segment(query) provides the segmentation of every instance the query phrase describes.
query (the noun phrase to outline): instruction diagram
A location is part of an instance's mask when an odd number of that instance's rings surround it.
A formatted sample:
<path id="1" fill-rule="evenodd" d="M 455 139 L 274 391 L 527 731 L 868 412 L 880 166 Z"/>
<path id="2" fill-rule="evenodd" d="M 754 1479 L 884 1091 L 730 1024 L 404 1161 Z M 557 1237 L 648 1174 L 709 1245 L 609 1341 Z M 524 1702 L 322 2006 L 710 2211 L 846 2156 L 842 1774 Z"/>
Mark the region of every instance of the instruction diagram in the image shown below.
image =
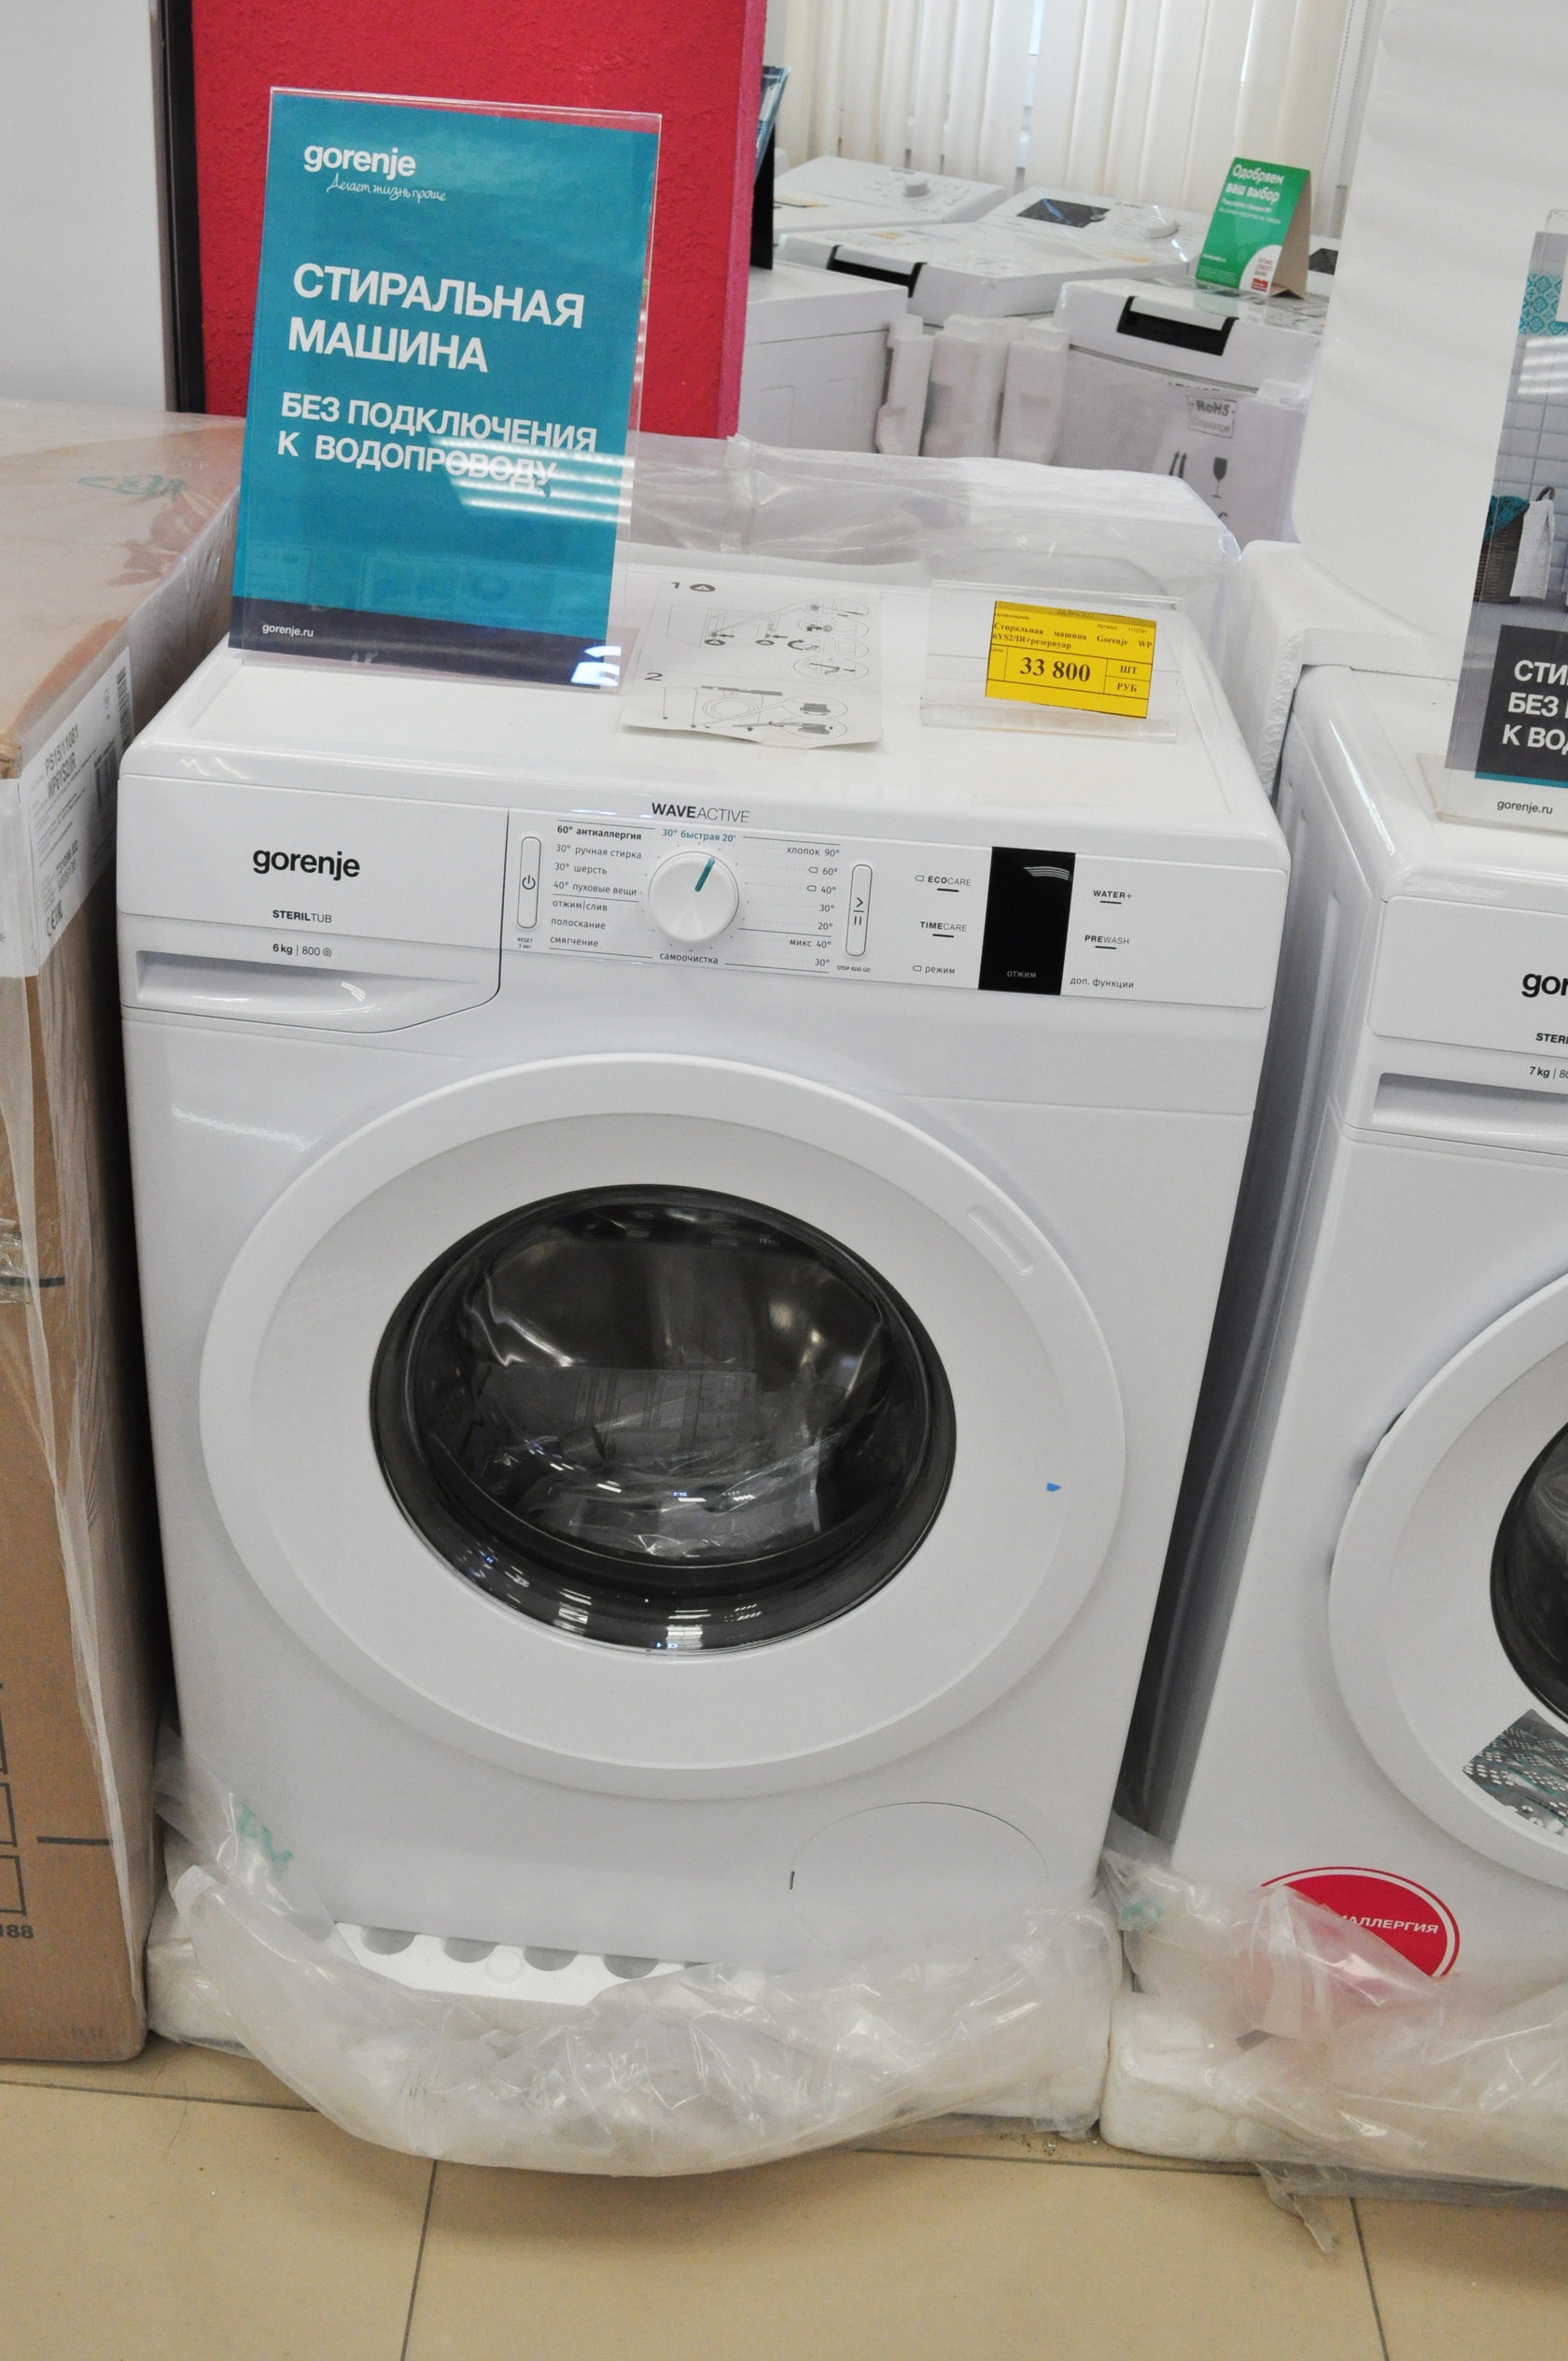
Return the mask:
<path id="1" fill-rule="evenodd" d="M 696 732 L 795 748 L 875 742 L 882 733 L 877 604 L 874 594 L 803 595 L 796 584 L 763 578 L 723 586 L 701 577 L 672 580 L 662 588 L 625 699 L 623 723 L 630 727 Z"/>

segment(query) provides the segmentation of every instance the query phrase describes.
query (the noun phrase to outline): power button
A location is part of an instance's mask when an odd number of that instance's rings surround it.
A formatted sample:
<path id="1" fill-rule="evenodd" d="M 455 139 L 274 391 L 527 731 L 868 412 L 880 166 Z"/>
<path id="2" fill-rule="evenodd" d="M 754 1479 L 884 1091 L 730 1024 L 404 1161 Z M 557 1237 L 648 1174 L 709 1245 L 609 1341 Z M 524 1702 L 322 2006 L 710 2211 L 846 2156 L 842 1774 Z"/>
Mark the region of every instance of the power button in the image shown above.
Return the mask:
<path id="1" fill-rule="evenodd" d="M 536 925 L 538 918 L 541 855 L 541 840 L 537 835 L 524 838 L 520 850 L 516 914 L 518 931 L 528 931 Z"/>

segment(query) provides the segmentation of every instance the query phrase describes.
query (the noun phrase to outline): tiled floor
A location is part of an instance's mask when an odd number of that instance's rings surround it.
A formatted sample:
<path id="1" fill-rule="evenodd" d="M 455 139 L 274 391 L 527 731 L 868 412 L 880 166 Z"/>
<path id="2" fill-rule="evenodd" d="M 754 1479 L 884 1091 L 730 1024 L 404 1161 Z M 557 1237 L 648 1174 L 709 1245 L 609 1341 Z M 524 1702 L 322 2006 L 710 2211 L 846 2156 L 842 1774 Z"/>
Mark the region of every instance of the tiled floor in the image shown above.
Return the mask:
<path id="1" fill-rule="evenodd" d="M 107 2070 L 0 2065 L 0 2334 L 6 2352 L 49 2361 L 1096 2361 L 1121 2354 L 1163 2361 L 1554 2361 L 1568 2352 L 1568 2215 L 1372 2202 L 1331 2207 L 1338 2245 L 1325 2256 L 1245 2171 L 1177 2167 L 1037 2138 L 920 2131 L 884 2143 L 715 2179 L 646 2183 L 438 2167 L 366 2146 L 335 2130 L 253 2065 L 155 2042 L 133 2066 Z"/>

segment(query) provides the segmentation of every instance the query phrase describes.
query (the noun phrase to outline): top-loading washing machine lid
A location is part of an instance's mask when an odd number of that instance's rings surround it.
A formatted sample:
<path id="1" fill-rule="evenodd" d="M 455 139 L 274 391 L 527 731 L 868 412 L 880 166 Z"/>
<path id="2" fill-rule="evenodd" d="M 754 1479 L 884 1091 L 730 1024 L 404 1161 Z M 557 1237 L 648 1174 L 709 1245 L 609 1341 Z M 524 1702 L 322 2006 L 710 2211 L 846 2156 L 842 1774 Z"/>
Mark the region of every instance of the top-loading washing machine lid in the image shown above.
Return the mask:
<path id="1" fill-rule="evenodd" d="M 873 224 L 968 221 L 987 214 L 1004 195 L 1001 186 L 858 159 L 823 155 L 807 161 L 777 176 L 774 185 L 774 232 L 776 239 L 794 230 L 849 230 Z"/>
<path id="2" fill-rule="evenodd" d="M 1368 1464 L 1340 1536 L 1330 1585 L 1330 1635 L 1339 1685 L 1364 1743 L 1402 1792 L 1431 1818 L 1484 1856 L 1556 1886 L 1568 1887 L 1568 1277 L 1541 1290 L 1489 1328 L 1429 1383 L 1387 1434 Z"/>
<path id="3" fill-rule="evenodd" d="M 1032 185 L 1001 201 L 987 218 L 995 222 L 1071 229 L 1103 236 L 1108 242 L 1149 248 L 1164 246 L 1173 261 L 1190 273 L 1201 256 L 1210 218 L 1207 214 L 1177 210 L 1155 204 Z"/>
<path id="4" fill-rule="evenodd" d="M 369 1125 L 301 1174 L 250 1234 L 217 1302 L 203 1357 L 200 1418 L 209 1480 L 242 1563 L 292 1629 L 342 1676 L 399 1717 L 477 1754 L 565 1782 L 631 1793 L 743 1793 L 808 1783 L 892 1758 L 961 1723 L 1022 1678 L 1076 1611 L 1097 1574 L 1120 1508 L 1123 1443 L 1117 1388 L 1097 1321 L 1053 1245 L 998 1186 L 926 1131 L 844 1093 L 717 1059 L 584 1057 L 503 1072 L 434 1092 Z"/>

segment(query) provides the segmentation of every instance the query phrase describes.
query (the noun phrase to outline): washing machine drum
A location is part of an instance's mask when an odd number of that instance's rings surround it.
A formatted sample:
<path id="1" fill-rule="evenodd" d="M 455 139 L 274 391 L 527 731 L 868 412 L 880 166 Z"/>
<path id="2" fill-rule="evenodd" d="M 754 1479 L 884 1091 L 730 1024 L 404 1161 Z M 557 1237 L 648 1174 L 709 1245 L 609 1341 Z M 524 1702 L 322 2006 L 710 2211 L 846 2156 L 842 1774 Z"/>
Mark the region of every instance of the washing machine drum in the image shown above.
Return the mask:
<path id="1" fill-rule="evenodd" d="M 1491 1603 L 1498 1632 L 1511 1664 L 1537 1698 L 1561 1717 L 1568 1718 L 1568 1427 L 1556 1434 L 1521 1480 L 1501 1522 L 1492 1555 Z"/>
<path id="2" fill-rule="evenodd" d="M 385 1480 L 413 1525 L 455 1569 L 511 1608 L 588 1638 L 632 1648 L 730 1647 L 779 1638 L 833 1620 L 880 1589 L 913 1554 L 939 1511 L 953 1468 L 956 1422 L 940 1358 L 913 1312 L 865 1261 L 802 1222 L 761 1205 L 684 1188 L 586 1190 L 520 1209 L 466 1237 L 422 1273 L 391 1318 L 375 1366 L 371 1413 Z"/>

